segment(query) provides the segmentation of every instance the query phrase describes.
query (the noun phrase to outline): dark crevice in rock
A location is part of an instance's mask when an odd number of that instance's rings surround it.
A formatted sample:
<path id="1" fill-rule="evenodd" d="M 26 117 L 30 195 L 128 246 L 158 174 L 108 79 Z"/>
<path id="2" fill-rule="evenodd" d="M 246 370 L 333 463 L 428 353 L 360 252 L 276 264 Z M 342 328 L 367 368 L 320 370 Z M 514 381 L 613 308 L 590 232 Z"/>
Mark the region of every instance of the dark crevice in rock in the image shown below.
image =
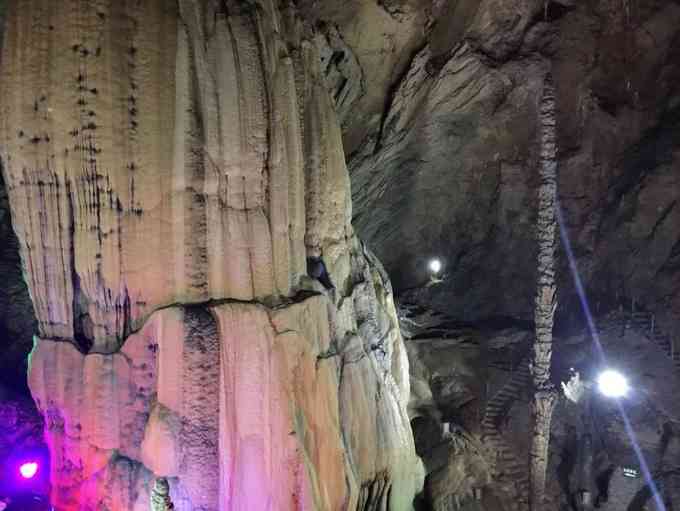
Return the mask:
<path id="1" fill-rule="evenodd" d="M 0 357 L 0 386 L 5 386 L 22 394 L 28 394 L 26 377 L 27 373 L 27 357 L 33 346 L 33 334 L 38 330 L 33 307 L 24 278 L 19 250 L 19 242 L 14 232 L 10 208 L 3 175 L 4 169 L 0 167 L 0 276 L 2 276 L 2 285 L 0 289 L 0 345 L 2 349 L 2 357 Z"/>

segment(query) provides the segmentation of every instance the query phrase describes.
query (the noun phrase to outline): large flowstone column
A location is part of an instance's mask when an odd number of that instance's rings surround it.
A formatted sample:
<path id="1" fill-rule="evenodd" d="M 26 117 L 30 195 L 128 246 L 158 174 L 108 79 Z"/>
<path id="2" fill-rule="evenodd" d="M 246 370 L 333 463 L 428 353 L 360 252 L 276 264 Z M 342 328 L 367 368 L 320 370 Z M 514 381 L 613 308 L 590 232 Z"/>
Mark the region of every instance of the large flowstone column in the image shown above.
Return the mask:
<path id="1" fill-rule="evenodd" d="M 280 9 L 271 2 L 191 0 L 167 1 L 11 0 L 8 9 L 0 82 L 1 156 L 25 273 L 39 324 L 29 375 L 31 391 L 44 416 L 52 460 L 52 499 L 57 511 L 104 509 L 113 511 L 148 510 L 154 480 L 165 477 L 178 511 L 285 510 L 408 509 L 423 480 L 405 409 L 409 391 L 407 362 L 387 278 L 352 232 L 349 184 L 337 121 L 320 73 L 313 32 L 288 4 Z M 338 293 L 330 294 L 305 275 L 306 256 L 323 257 Z"/>

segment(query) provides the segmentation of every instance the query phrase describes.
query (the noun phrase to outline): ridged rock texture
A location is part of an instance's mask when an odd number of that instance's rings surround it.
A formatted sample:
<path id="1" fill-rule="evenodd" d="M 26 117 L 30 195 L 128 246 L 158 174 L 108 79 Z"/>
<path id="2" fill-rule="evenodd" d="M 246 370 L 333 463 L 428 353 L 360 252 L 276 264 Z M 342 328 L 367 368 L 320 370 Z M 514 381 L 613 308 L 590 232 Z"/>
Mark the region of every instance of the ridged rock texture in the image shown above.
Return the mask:
<path id="1" fill-rule="evenodd" d="M 554 318 L 557 302 L 555 267 L 558 223 L 557 180 L 557 157 L 554 84 L 549 74 L 545 81 L 541 102 L 541 150 L 539 171 L 540 179 L 537 222 L 538 259 L 537 264 L 537 284 L 534 315 L 535 335 L 530 371 L 532 376 L 534 393 L 531 409 L 533 428 L 530 453 L 531 495 L 530 501 L 532 510 L 544 509 L 546 477 L 549 453 L 551 421 L 553 410 L 559 396 L 550 378 L 553 338 Z"/>
<path id="2" fill-rule="evenodd" d="M 352 234 L 349 184 L 338 123 L 321 72 L 316 35 L 287 4 L 280 8 L 269 2 L 221 2 L 201 0 L 127 2 L 127 1 L 9 1 L 0 83 L 2 155 L 4 175 L 28 285 L 38 321 L 39 338 L 30 359 L 29 387 L 43 415 L 52 459 L 52 498 L 56 510 L 147 510 L 155 477 L 166 477 L 177 510 L 408 510 L 423 482 L 405 409 L 409 397 L 408 364 L 397 323 L 389 282 L 377 262 Z M 323 256 L 336 290 L 330 293 L 305 276 L 307 256 Z"/>

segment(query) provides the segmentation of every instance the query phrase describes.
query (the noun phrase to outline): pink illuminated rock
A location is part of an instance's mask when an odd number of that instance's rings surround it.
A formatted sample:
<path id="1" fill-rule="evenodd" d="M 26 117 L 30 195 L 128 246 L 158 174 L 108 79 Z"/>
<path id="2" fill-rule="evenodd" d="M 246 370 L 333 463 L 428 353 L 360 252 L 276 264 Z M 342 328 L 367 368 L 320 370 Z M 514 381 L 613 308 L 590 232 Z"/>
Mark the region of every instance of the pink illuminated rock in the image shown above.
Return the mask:
<path id="1" fill-rule="evenodd" d="M 338 124 L 320 72 L 313 31 L 288 6 L 280 12 L 269 3 L 230 5 L 226 12 L 217 3 L 197 0 L 87 3 L 66 0 L 53 10 L 39 0 L 9 1 L 0 101 L 3 109 L 2 150 L 12 211 L 40 331 L 31 359 L 30 389 L 45 419 L 52 464 L 53 503 L 58 511 L 105 509 L 112 511 L 147 510 L 155 478 L 167 476 L 172 500 L 178 511 L 260 511 L 367 509 L 409 510 L 423 479 L 405 411 L 409 393 L 407 364 L 387 280 L 352 232 L 349 184 Z M 323 256 L 338 291 L 329 295 L 305 275 L 307 255 Z"/>

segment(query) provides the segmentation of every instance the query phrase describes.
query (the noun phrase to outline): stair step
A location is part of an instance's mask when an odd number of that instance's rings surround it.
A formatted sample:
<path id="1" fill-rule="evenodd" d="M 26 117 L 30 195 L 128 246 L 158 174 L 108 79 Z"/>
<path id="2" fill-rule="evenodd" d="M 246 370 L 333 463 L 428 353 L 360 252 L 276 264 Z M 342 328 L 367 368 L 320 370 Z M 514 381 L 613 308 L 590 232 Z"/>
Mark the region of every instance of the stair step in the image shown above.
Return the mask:
<path id="1" fill-rule="evenodd" d="M 524 470 L 519 467 L 516 467 L 512 469 L 506 469 L 502 472 L 508 477 L 512 478 L 514 483 L 520 484 L 521 479 L 526 476 L 526 470 Z"/>
<path id="2" fill-rule="evenodd" d="M 521 382 L 517 382 L 513 380 L 511 380 L 498 392 L 502 392 L 506 393 L 510 391 L 516 391 L 517 389 L 521 389 L 523 386 Z"/>
<path id="3" fill-rule="evenodd" d="M 504 404 L 504 400 L 499 399 L 496 397 L 487 403 L 487 408 L 502 408 Z"/>
<path id="4" fill-rule="evenodd" d="M 507 471 L 518 472 L 516 471 L 522 472 L 526 472 L 526 468 L 514 455 L 510 455 L 505 458 L 504 469 Z"/>

